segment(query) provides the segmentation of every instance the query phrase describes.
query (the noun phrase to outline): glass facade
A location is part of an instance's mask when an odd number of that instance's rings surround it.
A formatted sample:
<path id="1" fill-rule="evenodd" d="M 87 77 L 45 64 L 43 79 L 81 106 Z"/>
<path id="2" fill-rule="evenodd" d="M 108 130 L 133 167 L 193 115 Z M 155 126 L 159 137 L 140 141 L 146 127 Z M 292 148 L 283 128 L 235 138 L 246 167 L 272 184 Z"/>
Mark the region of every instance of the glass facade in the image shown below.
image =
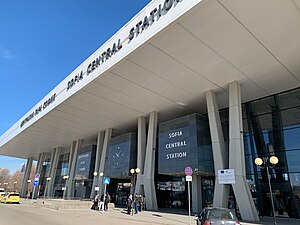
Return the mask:
<path id="1" fill-rule="evenodd" d="M 247 179 L 260 215 L 268 216 L 272 215 L 270 194 L 266 170 L 258 167 L 253 163 L 256 157 L 269 157 L 273 155 L 277 156 L 279 160 L 278 164 L 270 169 L 272 192 L 274 196 L 275 215 L 284 217 L 299 218 L 300 214 L 300 175 L 299 177 L 300 168 L 300 89 L 296 89 L 291 91 L 271 96 L 251 102 L 247 103 L 243 105 L 243 112 L 244 132 L 245 157 L 247 173 Z"/>
<path id="2" fill-rule="evenodd" d="M 75 184 L 74 197 L 77 199 L 82 199 L 89 198 L 91 193 L 93 178 L 93 174 L 95 165 L 96 149 L 96 145 L 89 145 L 91 146 L 86 146 L 79 149 L 78 150 L 77 159 L 76 157 L 75 176 Z"/>
<path id="3" fill-rule="evenodd" d="M 187 209 L 188 207 L 188 203 L 186 198 L 187 194 L 187 185 L 184 177 L 168 176 L 163 175 L 165 176 L 160 176 L 159 180 L 157 183 L 157 195 L 158 207 L 161 208 L 180 208 Z"/>
<path id="4" fill-rule="evenodd" d="M 39 186 L 39 190 L 38 195 L 40 196 L 44 196 L 45 192 L 46 184 L 46 178 L 49 177 L 50 167 L 51 163 L 50 165 L 50 159 L 47 159 L 43 162 L 42 171 L 40 175 Z"/>
<path id="5" fill-rule="evenodd" d="M 61 155 L 60 154 L 59 158 L 56 175 L 55 177 L 54 188 L 54 196 L 57 197 L 62 197 L 63 195 L 64 188 L 66 185 L 66 180 L 63 179 L 63 177 L 68 175 L 68 167 L 69 157 L 69 153 Z"/>
<path id="6" fill-rule="evenodd" d="M 276 154 L 280 162 L 270 169 L 271 181 L 275 207 L 275 215 L 281 217 L 300 218 L 300 212 L 300 88 L 286 92 L 274 95 L 243 104 L 242 108 L 246 177 L 256 208 L 261 216 L 272 216 L 271 197 L 269 189 L 266 169 L 257 167 L 254 163 L 255 157 L 269 157 Z M 186 195 L 186 184 L 181 175 L 184 167 L 188 165 L 194 168 L 198 167 L 200 171 L 213 173 L 213 162 L 211 150 L 211 143 L 207 117 L 194 114 L 160 124 L 157 145 L 159 150 L 156 156 L 156 175 L 155 180 L 159 207 L 186 208 L 186 200 L 182 197 Z M 115 183 L 115 189 L 120 191 L 113 191 L 116 195 L 114 200 L 122 205 L 130 189 L 129 170 L 136 167 L 136 134 L 130 133 L 111 139 L 107 155 L 106 174 L 113 178 L 111 186 Z M 202 181 L 203 206 L 208 206 L 212 205 L 213 195 L 214 177 L 205 177 Z M 68 154 L 60 156 L 57 175 L 55 181 L 55 187 L 63 186 L 62 177 L 68 173 Z M 221 121 L 227 152 L 229 148 L 229 119 L 228 108 L 220 111 Z M 79 186 L 92 186 L 83 182 L 92 181 L 93 166 L 88 166 L 87 180 L 78 179 L 75 185 L 75 190 L 79 191 Z M 238 209 L 233 192 L 231 193 L 227 207 Z M 92 164 L 95 159 L 95 154 L 88 156 L 85 151 L 80 151 L 78 155 L 85 154 Z M 43 174 L 48 174 L 49 162 L 45 162 L 43 168 Z M 179 151 L 185 152 L 193 157 L 177 157 Z M 79 165 L 91 165 L 87 163 L 77 162 L 76 172 L 80 170 Z M 41 184 L 46 183 L 43 176 Z M 189 165 L 192 161 L 194 165 Z"/>
<path id="7" fill-rule="evenodd" d="M 120 179 L 129 179 L 131 174 L 130 173 L 130 168 L 136 168 L 137 162 L 137 158 L 136 160 L 137 155 L 136 150 L 137 143 L 136 142 L 136 133 L 128 133 L 115 137 L 110 140 L 107 152 L 107 156 L 105 170 L 105 175 L 111 178 Z"/>
<path id="8" fill-rule="evenodd" d="M 159 140 L 158 157 L 158 173 L 168 175 L 178 175 L 176 174 L 184 175 L 184 171 L 185 167 L 189 166 L 195 169 L 200 174 L 214 174 L 211 141 L 208 121 L 207 117 L 196 114 L 192 114 L 187 116 L 186 116 L 162 123 L 159 126 Z"/>

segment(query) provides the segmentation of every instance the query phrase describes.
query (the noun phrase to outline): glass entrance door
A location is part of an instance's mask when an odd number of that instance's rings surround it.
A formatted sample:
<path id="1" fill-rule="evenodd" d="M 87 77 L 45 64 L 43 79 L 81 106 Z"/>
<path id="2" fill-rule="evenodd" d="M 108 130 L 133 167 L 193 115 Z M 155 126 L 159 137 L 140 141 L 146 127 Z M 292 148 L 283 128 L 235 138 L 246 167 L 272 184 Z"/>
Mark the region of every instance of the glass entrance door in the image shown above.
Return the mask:
<path id="1" fill-rule="evenodd" d="M 213 205 L 214 189 L 214 177 L 204 177 L 201 179 L 202 187 L 202 206 L 205 207 L 211 207 Z"/>
<path id="2" fill-rule="evenodd" d="M 111 181 L 107 188 L 107 190 L 111 196 L 111 202 L 114 203 L 115 203 L 115 205 L 119 207 L 123 207 L 127 206 L 127 201 L 128 197 L 130 194 L 131 184 L 130 180 L 122 179 L 111 179 Z"/>
<path id="3" fill-rule="evenodd" d="M 187 208 L 187 204 L 186 200 L 187 196 L 186 190 L 187 191 L 185 179 L 181 177 L 169 177 L 166 179 L 162 180 L 158 182 L 158 204 L 159 208 L 180 208 L 185 209 Z"/>

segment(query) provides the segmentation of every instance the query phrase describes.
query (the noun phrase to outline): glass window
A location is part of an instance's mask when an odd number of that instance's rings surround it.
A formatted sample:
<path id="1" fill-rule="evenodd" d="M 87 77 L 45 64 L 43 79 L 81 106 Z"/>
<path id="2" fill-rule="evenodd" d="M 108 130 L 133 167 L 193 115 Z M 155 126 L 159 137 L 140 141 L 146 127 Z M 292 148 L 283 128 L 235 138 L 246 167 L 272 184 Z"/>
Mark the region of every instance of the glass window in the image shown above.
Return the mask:
<path id="1" fill-rule="evenodd" d="M 242 120 L 243 124 L 243 132 L 245 133 L 249 132 L 247 119 L 244 119 Z"/>
<path id="2" fill-rule="evenodd" d="M 272 116 L 271 114 L 264 114 L 266 115 L 257 116 L 259 117 L 254 117 L 252 123 L 253 132 L 258 133 L 267 133 L 272 132 L 273 129 Z"/>
<path id="3" fill-rule="evenodd" d="M 221 122 L 226 122 L 227 123 L 228 122 L 229 114 L 229 109 L 228 108 L 226 109 L 220 110 L 220 116 Z"/>
<path id="4" fill-rule="evenodd" d="M 254 170 L 253 167 L 254 161 L 252 157 L 252 155 L 245 155 L 245 160 L 246 174 L 254 174 Z"/>
<path id="5" fill-rule="evenodd" d="M 251 107 L 254 115 L 260 115 L 272 112 L 272 107 L 274 107 L 275 106 L 274 99 L 272 96 L 267 98 L 258 100 L 251 103 Z"/>
<path id="6" fill-rule="evenodd" d="M 278 101 L 280 109 L 284 109 L 293 107 L 300 106 L 300 89 L 297 89 L 292 91 L 283 93 L 278 95 Z"/>
<path id="7" fill-rule="evenodd" d="M 251 151 L 250 138 L 249 134 L 245 135 L 244 136 L 244 151 L 246 155 L 249 154 L 251 154 Z"/>
<path id="8" fill-rule="evenodd" d="M 290 177 L 291 185 L 293 190 L 298 190 L 298 194 L 300 198 L 300 173 L 290 173 Z"/>
<path id="9" fill-rule="evenodd" d="M 242 104 L 242 119 L 246 119 L 247 117 L 245 104 Z"/>
<path id="10" fill-rule="evenodd" d="M 293 108 L 286 110 L 281 111 L 281 115 L 283 127 L 287 128 L 290 127 L 300 127 L 300 107 L 295 107 L 297 108 Z"/>
<path id="11" fill-rule="evenodd" d="M 286 150 L 296 149 L 300 149 L 300 127 L 296 129 L 290 129 L 284 130 L 284 138 L 285 146 Z"/>
<path id="12" fill-rule="evenodd" d="M 300 150 L 296 150 L 294 151 L 288 151 L 286 152 L 286 156 L 289 172 L 300 172 Z"/>
<path id="13" fill-rule="evenodd" d="M 300 173 L 291 173 L 290 176 L 291 187 L 292 187 L 294 197 L 296 205 L 298 209 L 298 213 L 300 209 Z"/>
<path id="14" fill-rule="evenodd" d="M 261 142 L 257 140 L 256 141 L 254 137 L 253 139 L 254 143 L 254 152 L 256 153 L 263 154 L 265 150 L 266 149 L 267 149 L 271 152 L 272 152 L 272 148 L 271 148 L 267 146 L 271 146 L 271 142 L 269 138 L 270 134 L 270 133 L 265 132 L 267 133 L 263 133 L 262 135 L 263 140 L 260 140 L 263 142 Z M 256 138 L 260 138 L 261 136 L 256 136 Z"/>

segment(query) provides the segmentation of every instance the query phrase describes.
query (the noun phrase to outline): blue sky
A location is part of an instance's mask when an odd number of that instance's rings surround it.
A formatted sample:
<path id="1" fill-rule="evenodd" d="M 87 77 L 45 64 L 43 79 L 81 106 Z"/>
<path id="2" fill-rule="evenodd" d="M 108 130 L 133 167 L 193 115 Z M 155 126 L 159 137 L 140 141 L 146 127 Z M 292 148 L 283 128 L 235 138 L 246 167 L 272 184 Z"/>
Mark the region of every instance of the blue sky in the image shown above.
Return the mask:
<path id="1" fill-rule="evenodd" d="M 1 77 L 0 100 L 1 107 L 0 114 L 0 136 L 58 84 L 90 55 L 97 49 L 145 6 L 151 1 L 149 0 L 55 0 L 50 0 L 42 1 L 38 0 L 16 1 L 10 1 L 0 0 L 0 4 L 2 9 L 0 15 L 0 79 Z M 0 156 L 0 168 L 8 168 L 12 172 L 20 168 L 24 160 L 15 158 Z"/>

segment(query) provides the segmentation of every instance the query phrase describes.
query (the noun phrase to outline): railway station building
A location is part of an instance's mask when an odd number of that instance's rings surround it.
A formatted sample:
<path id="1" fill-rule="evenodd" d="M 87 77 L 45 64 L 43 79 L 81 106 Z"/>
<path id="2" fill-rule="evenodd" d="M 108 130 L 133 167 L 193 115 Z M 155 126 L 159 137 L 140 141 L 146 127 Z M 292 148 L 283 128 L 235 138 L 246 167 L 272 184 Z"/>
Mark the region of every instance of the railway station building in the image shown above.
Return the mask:
<path id="1" fill-rule="evenodd" d="M 147 209 L 177 208 L 188 209 L 188 185 L 186 181 L 185 167 L 192 167 L 191 195 L 192 211 L 197 212 L 204 206 L 228 207 L 234 209 L 244 220 L 257 221 L 259 215 L 272 217 L 271 200 L 273 195 L 276 217 L 300 218 L 300 4 L 300 0 L 267 0 L 261 1 L 217 0 L 153 0 L 88 58 L 0 137 L 0 154 L 28 159 L 20 195 L 25 196 L 28 178 L 33 160 L 37 161 L 36 173 L 41 174 L 38 187 L 33 194 L 38 198 L 88 199 L 104 191 L 103 178 L 111 178 L 106 188 L 116 206 L 124 206 L 129 193 L 145 194 Z M 256 166 L 253 159 L 275 156 L 279 159 L 278 164 L 270 167 L 271 194 L 265 168 Z"/>

